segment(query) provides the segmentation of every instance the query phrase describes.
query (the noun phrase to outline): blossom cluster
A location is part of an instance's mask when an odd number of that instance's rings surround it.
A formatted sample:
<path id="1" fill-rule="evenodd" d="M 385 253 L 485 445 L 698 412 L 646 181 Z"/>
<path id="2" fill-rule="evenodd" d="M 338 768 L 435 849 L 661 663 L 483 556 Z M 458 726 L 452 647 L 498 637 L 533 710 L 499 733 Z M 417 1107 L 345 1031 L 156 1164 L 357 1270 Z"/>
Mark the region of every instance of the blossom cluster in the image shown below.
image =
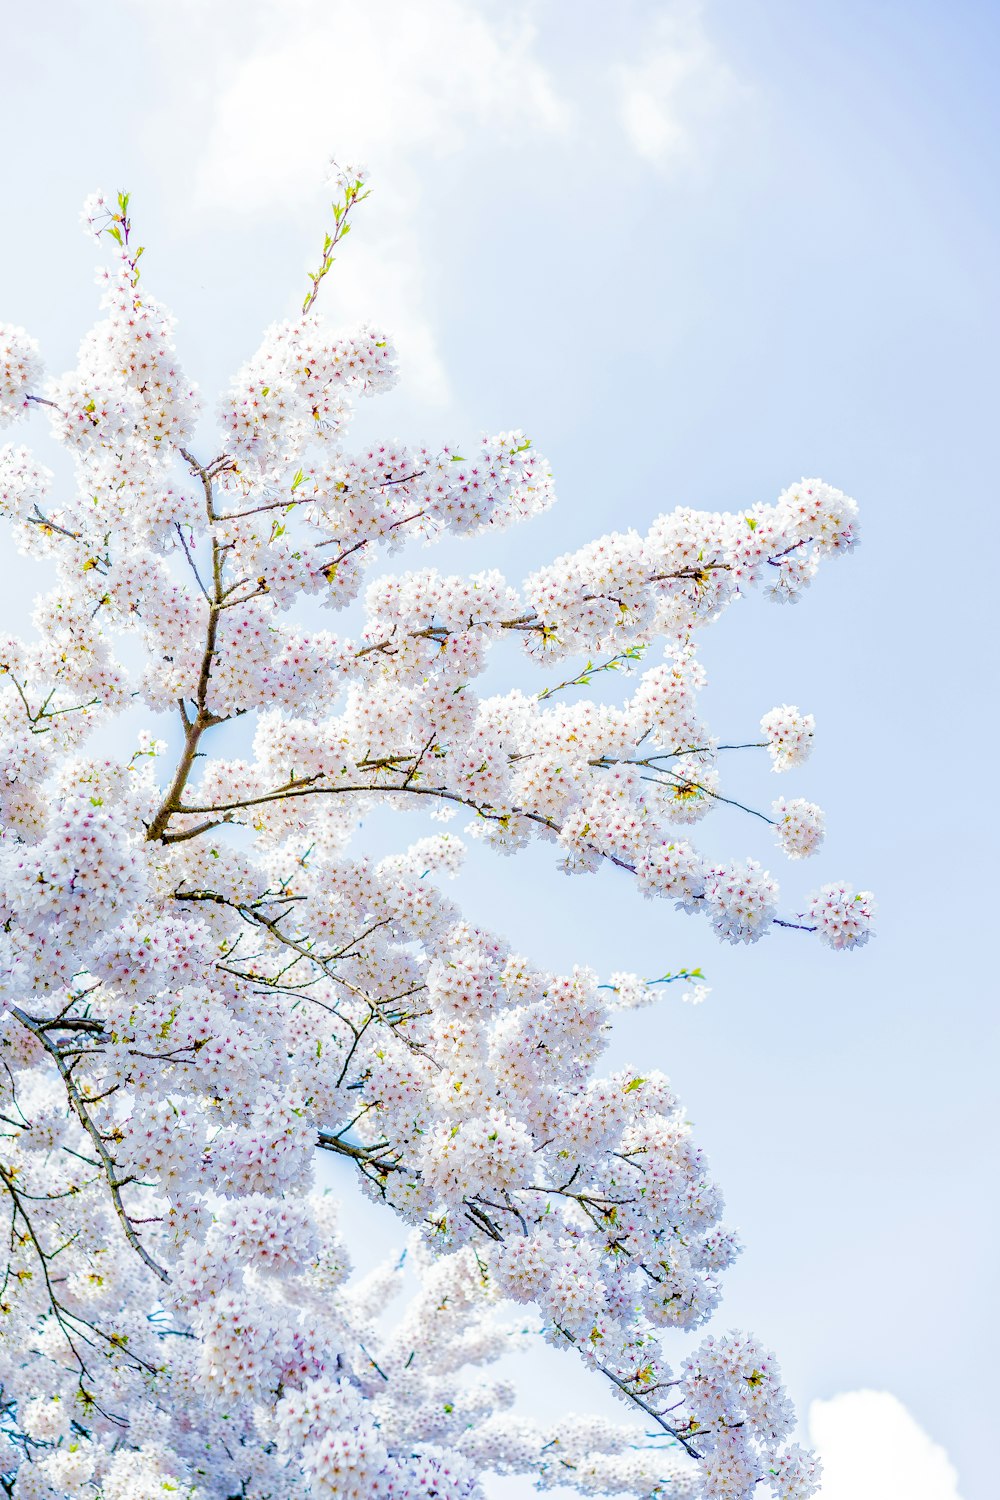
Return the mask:
<path id="1" fill-rule="evenodd" d="M 0 1295 L 0 1371 L 7 1411 L 0 1474 L 15 1500 L 121 1500 L 175 1490 L 194 1500 L 394 1496 L 478 1500 L 483 1472 L 519 1473 L 593 1494 L 807 1498 L 816 1489 L 812 1461 L 789 1442 L 792 1418 L 772 1357 L 743 1335 L 707 1340 L 679 1363 L 670 1343 L 710 1319 L 739 1244 L 682 1106 L 658 1069 L 599 1071 L 615 1012 L 650 994 L 638 975 L 550 974 L 465 917 L 442 884 L 462 867 L 462 838 L 434 830 L 378 863 L 358 850 L 359 825 L 377 807 L 464 817 L 471 835 L 504 854 L 541 840 L 568 875 L 610 866 L 645 896 L 706 917 L 719 939 L 745 944 L 782 925 L 848 950 L 871 935 L 872 894 L 831 882 L 784 916 L 777 882 L 755 857 L 707 858 L 687 836 L 726 796 L 724 755 L 767 750 L 776 771 L 795 769 L 812 749 L 813 717 L 785 704 L 762 717 L 763 741 L 725 747 L 700 716 L 698 633 L 754 588 L 784 603 L 798 598 L 824 560 L 850 551 L 858 538 L 855 502 L 818 479 L 731 515 L 675 509 L 647 531 L 610 534 L 514 583 L 493 568 L 459 575 L 416 566 L 371 579 L 374 560 L 447 536 L 486 538 L 553 503 L 550 469 L 519 430 L 463 446 L 345 445 L 355 402 L 389 390 L 398 375 L 392 342 L 376 328 L 332 336 L 312 305 L 366 174 L 350 166 L 302 315 L 270 328 L 217 407 L 216 457 L 193 454 L 200 400 L 176 353 L 173 321 L 140 281 L 126 198 L 87 200 L 88 228 L 117 247 L 98 322 L 69 374 L 44 382 L 36 345 L 21 329 L 0 326 L 0 422 L 44 413 L 77 478 L 66 488 L 21 444 L 0 448 L 0 511 L 17 546 L 53 570 L 25 639 L 0 637 L 0 1032 L 6 1270 Z M 622 1402 L 622 1422 L 568 1418 L 551 1431 L 512 1412 L 510 1388 L 481 1371 L 525 1336 L 573 1354 Z M 353 1276 L 330 1195 L 317 1187 L 317 1161 L 333 1159 L 410 1231 L 407 1265 Z M 760 814 L 789 858 L 813 856 L 825 831 L 822 810 L 799 796 Z M 136 705 L 176 717 L 166 739 L 148 728 L 115 755 L 94 748 L 130 736 L 120 717 Z M 641 664 L 626 695 L 602 704 L 575 695 L 594 673 Z M 537 687 L 477 694 L 475 682 L 517 653 Z M 379 1316 L 391 1292 L 406 1300 L 390 1329 Z M 636 1412 L 661 1441 L 637 1445 Z M 530 1336 L 509 1321 L 511 1306 L 535 1321 Z"/>

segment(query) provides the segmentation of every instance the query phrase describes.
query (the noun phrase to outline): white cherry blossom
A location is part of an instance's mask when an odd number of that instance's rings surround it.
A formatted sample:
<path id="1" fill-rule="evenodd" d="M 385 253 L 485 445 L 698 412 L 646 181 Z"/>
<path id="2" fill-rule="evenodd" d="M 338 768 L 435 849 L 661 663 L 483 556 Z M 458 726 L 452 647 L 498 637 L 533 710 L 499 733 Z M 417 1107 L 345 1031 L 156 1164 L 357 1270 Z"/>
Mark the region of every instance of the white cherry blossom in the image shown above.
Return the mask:
<path id="1" fill-rule="evenodd" d="M 599 1070 L 614 1017 L 683 982 L 688 1004 L 708 994 L 700 968 L 655 976 L 549 972 L 464 918 L 455 896 L 465 842 L 432 829 L 378 862 L 366 856 L 358 831 L 377 808 L 448 817 L 503 855 L 539 840 L 568 875 L 607 868 L 651 901 L 709 918 L 699 933 L 739 944 L 781 927 L 780 939 L 856 948 L 871 934 L 872 895 L 828 882 L 799 917 L 783 916 L 778 883 L 754 856 L 703 857 L 688 834 L 719 807 L 758 814 L 793 859 L 817 850 L 824 816 L 802 797 L 757 812 L 729 794 L 726 756 L 768 750 L 775 771 L 798 766 L 812 747 L 813 718 L 785 705 L 763 716 L 764 744 L 724 739 L 702 719 L 699 632 L 754 588 L 788 603 L 858 538 L 855 502 L 821 480 L 801 480 L 769 503 L 712 515 L 683 507 L 536 567 L 522 583 L 491 567 L 463 575 L 414 564 L 411 544 L 496 532 L 544 511 L 555 499 L 549 466 L 520 430 L 452 444 L 349 446 L 354 405 L 391 389 L 399 374 L 391 338 L 373 325 L 335 335 L 321 321 L 316 298 L 366 188 L 364 168 L 334 169 L 335 211 L 298 316 L 271 327 L 224 393 L 204 452 L 198 392 L 179 361 L 172 317 L 147 291 L 127 197 L 88 199 L 85 224 L 112 253 L 98 321 L 70 371 L 45 382 L 36 343 L 21 329 L 0 325 L 0 423 L 47 420 L 67 483 L 19 443 L 0 448 L 0 510 L 11 544 L 47 567 L 51 579 L 23 636 L 0 639 L 0 1022 L 5 1234 L 0 1360 L 5 1409 L 2 1486 L 18 1500 L 140 1500 L 170 1492 L 196 1500 L 426 1497 L 481 1500 L 483 1473 L 513 1474 L 595 1495 L 806 1499 L 816 1488 L 813 1460 L 789 1442 L 793 1417 L 772 1356 L 747 1335 L 710 1336 L 685 1356 L 684 1339 L 711 1319 L 739 1245 L 684 1109 L 658 1068 Z M 504 1352 L 535 1340 L 575 1357 L 621 1402 L 621 1422 L 567 1416 L 550 1428 L 511 1413 L 512 1390 L 488 1369 Z M 410 1235 L 406 1264 L 354 1272 L 316 1162 L 331 1153 Z M 596 673 L 620 673 L 616 700 L 596 704 L 578 693 Z M 159 716 L 135 735 L 132 709 Z"/>

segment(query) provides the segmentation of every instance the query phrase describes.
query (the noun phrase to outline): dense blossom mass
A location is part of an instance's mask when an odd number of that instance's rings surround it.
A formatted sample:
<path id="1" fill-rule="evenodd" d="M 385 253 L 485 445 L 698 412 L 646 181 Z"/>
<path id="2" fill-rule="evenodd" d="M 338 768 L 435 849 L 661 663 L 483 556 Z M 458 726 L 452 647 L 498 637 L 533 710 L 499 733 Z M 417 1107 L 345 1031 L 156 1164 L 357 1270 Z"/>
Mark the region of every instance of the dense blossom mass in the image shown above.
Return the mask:
<path id="1" fill-rule="evenodd" d="M 358 822 L 378 806 L 463 816 L 472 835 L 506 854 L 540 839 L 569 873 L 612 866 L 644 894 L 706 918 L 720 939 L 744 944 L 783 924 L 845 949 L 869 938 L 872 898 L 826 883 L 799 914 L 784 912 L 776 879 L 753 858 L 719 863 L 697 852 L 691 827 L 722 801 L 722 752 L 769 753 L 776 772 L 798 766 L 813 744 L 813 717 L 787 705 L 766 713 L 746 745 L 722 746 L 698 714 L 698 633 L 750 589 L 794 601 L 826 558 L 850 551 L 858 535 L 854 502 L 819 479 L 793 484 L 773 502 L 725 515 L 675 509 L 647 532 L 612 533 L 513 582 L 493 570 L 458 576 L 422 567 L 365 581 L 375 561 L 417 541 L 494 532 L 542 512 L 554 499 L 548 466 L 519 431 L 463 447 L 345 446 L 352 407 L 396 381 L 394 347 L 379 329 L 331 335 L 313 305 L 364 186 L 347 171 L 302 314 L 272 328 L 217 407 L 217 436 L 196 441 L 199 399 L 175 352 L 172 320 L 141 284 L 126 199 L 88 201 L 87 225 L 114 248 L 99 321 L 69 374 L 45 381 L 35 343 L 21 328 L 0 326 L 0 423 L 48 419 L 76 480 L 58 479 L 17 440 L 0 449 L 0 506 L 16 546 L 54 571 L 25 637 L 0 639 L 0 956 L 5 1267 L 0 1290 L 0 1484 L 18 1500 L 79 1500 L 481 1497 L 483 1473 L 517 1473 L 599 1495 L 805 1498 L 816 1490 L 813 1460 L 790 1441 L 794 1420 L 772 1355 L 741 1333 L 709 1337 L 686 1356 L 669 1345 L 712 1315 L 737 1242 L 682 1107 L 659 1071 L 597 1072 L 614 1012 L 653 993 L 638 975 L 549 974 L 464 917 L 440 885 L 462 862 L 461 838 L 441 830 L 378 862 L 356 850 Z M 511 1412 L 512 1392 L 486 1368 L 516 1342 L 540 1338 L 575 1355 L 624 1402 L 620 1424 L 586 1417 L 540 1427 Z M 411 1229 L 406 1261 L 355 1275 L 338 1231 L 336 1198 L 315 1176 L 320 1152 L 333 1153 Z M 766 815 L 784 855 L 811 857 L 824 835 L 820 808 L 780 797 Z M 478 696 L 476 679 L 517 651 L 551 672 L 544 687 Z M 616 707 L 577 696 L 595 672 L 626 669 L 630 691 Z M 132 727 L 136 705 L 176 721 L 166 741 Z"/>

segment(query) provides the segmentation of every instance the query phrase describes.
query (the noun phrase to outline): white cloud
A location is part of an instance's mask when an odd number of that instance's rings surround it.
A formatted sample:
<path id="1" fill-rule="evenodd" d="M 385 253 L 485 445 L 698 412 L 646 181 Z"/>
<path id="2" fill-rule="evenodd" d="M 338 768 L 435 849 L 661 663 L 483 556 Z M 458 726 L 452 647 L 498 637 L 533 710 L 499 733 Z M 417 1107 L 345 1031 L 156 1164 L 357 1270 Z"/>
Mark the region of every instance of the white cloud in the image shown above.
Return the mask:
<path id="1" fill-rule="evenodd" d="M 334 149 L 347 159 L 376 158 L 384 170 L 387 161 L 450 154 L 463 146 L 472 132 L 484 128 L 495 133 L 560 129 L 566 112 L 534 51 L 535 34 L 515 5 L 491 22 L 489 8 L 468 0 L 377 0 L 290 0 L 278 7 L 269 0 L 240 0 L 241 26 L 248 10 L 257 12 L 256 38 L 252 52 L 234 65 L 221 90 L 200 173 L 203 190 L 236 206 L 251 194 L 256 203 L 295 201 Z"/>
<path id="2" fill-rule="evenodd" d="M 190 0 L 137 0 L 165 86 L 149 129 L 149 149 L 162 152 L 166 170 L 179 175 L 192 235 L 220 223 L 245 225 L 248 237 L 262 220 L 316 202 L 330 156 L 371 168 L 374 191 L 357 222 L 364 246 L 338 257 L 336 273 L 324 286 L 321 307 L 339 323 L 371 318 L 390 331 L 399 349 L 408 392 L 431 405 L 448 401 L 448 381 L 438 346 L 427 272 L 438 240 L 463 205 L 436 198 L 439 164 L 456 155 L 488 172 L 497 140 L 531 148 L 530 170 L 558 171 L 560 158 L 545 149 L 563 145 L 601 169 L 622 150 L 623 135 L 638 155 L 658 168 L 699 160 L 742 91 L 706 32 L 697 0 L 664 0 L 652 28 L 622 30 L 615 56 L 590 51 L 583 66 L 562 68 L 558 27 L 548 29 L 545 58 L 531 17 L 541 11 L 534 0 Z M 509 232 L 516 205 L 504 198 L 482 233 Z M 627 60 L 641 34 L 643 46 L 635 61 Z"/>
<path id="3" fill-rule="evenodd" d="M 734 103 L 745 97 L 747 92 L 717 50 L 702 24 L 702 6 L 692 0 L 679 0 L 657 19 L 639 61 L 616 68 L 621 120 L 627 138 L 638 155 L 660 170 L 696 159 Z"/>
<path id="4" fill-rule="evenodd" d="M 192 192 L 193 221 L 219 214 L 253 220 L 314 198 L 330 158 L 369 165 L 377 192 L 364 210 L 364 254 L 339 258 L 335 285 L 324 287 L 324 303 L 344 319 L 372 317 L 392 332 L 409 382 L 430 402 L 446 400 L 447 386 L 422 285 L 422 234 L 438 231 L 456 209 L 433 198 L 433 163 L 476 143 L 561 135 L 570 115 L 535 51 L 535 34 L 522 4 L 491 5 L 472 0 L 256 0 L 176 0 L 172 7 L 151 6 L 146 15 L 167 54 L 180 97 L 189 85 L 191 57 L 199 59 L 201 138 Z M 206 88 L 206 67 L 216 75 Z"/>
<path id="5" fill-rule="evenodd" d="M 944 1449 L 932 1441 L 897 1397 L 887 1392 L 858 1391 L 838 1395 L 829 1400 L 812 1402 L 809 1414 L 810 1441 L 820 1454 L 825 1468 L 820 1500 L 960 1500 L 957 1474 Z"/>

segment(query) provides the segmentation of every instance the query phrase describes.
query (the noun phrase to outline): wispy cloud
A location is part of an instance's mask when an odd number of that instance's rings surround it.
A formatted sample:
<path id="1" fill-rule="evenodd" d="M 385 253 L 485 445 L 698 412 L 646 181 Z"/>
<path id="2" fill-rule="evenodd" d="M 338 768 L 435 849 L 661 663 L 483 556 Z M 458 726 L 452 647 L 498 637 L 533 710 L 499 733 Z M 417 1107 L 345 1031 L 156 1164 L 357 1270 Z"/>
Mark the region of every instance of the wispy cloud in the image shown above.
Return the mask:
<path id="1" fill-rule="evenodd" d="M 392 331 L 408 373 L 429 403 L 447 399 L 447 384 L 424 294 L 419 226 L 428 211 L 424 200 L 432 162 L 497 140 L 561 136 L 570 114 L 537 54 L 535 32 L 521 4 L 493 7 L 471 0 L 301 0 L 217 0 L 212 6 L 181 0 L 172 7 L 147 12 L 171 55 L 173 70 L 183 69 L 193 52 L 217 73 L 209 96 L 203 95 L 200 110 L 204 128 L 191 198 L 198 218 L 219 214 L 257 219 L 313 196 L 332 153 L 342 162 L 369 164 L 376 182 L 392 182 L 391 197 L 378 195 L 365 210 L 365 254 L 341 260 L 331 303 L 342 318 L 374 317 Z"/>
<path id="2" fill-rule="evenodd" d="M 390 331 L 399 349 L 408 390 L 428 405 L 444 404 L 451 393 L 438 342 L 430 276 L 432 245 L 462 205 L 440 203 L 434 196 L 437 165 L 458 154 L 489 171 L 497 143 L 530 150 L 533 170 L 554 173 L 570 151 L 592 163 L 598 176 L 626 145 L 657 171 L 682 162 L 696 165 L 744 92 L 708 35 L 697 0 L 664 0 L 638 51 L 635 27 L 615 39 L 620 52 L 592 57 L 584 68 L 560 68 L 557 29 L 546 32 L 548 52 L 531 18 L 546 13 L 531 0 L 263 0 L 172 0 L 137 0 L 163 79 L 148 144 L 174 165 L 181 156 L 189 165 L 183 187 L 192 233 L 218 223 L 254 225 L 314 199 L 330 157 L 371 167 L 375 192 L 363 211 L 364 253 L 344 255 L 324 290 L 323 307 L 338 320 L 374 319 Z"/>
<path id="3" fill-rule="evenodd" d="M 279 7 L 263 3 L 255 50 L 232 70 L 218 99 L 216 118 L 202 166 L 203 185 L 214 194 L 220 186 L 234 205 L 251 190 L 256 200 L 290 201 L 335 144 L 343 154 L 378 157 L 381 165 L 457 151 L 479 130 L 507 133 L 560 128 L 566 112 L 535 52 L 535 34 L 516 6 L 498 20 L 473 0 L 376 0 L 361 6 L 354 0 L 294 0 Z"/>
<path id="4" fill-rule="evenodd" d="M 665 169 L 694 161 L 731 110 L 748 92 L 721 55 L 705 28 L 701 5 L 691 0 L 678 0 L 661 14 L 651 29 L 640 57 L 616 68 L 621 124 L 634 151 L 657 169 Z"/>
<path id="5" fill-rule="evenodd" d="M 809 1414 L 810 1439 L 822 1457 L 824 1471 L 820 1500 L 960 1500 L 957 1474 L 944 1449 L 930 1438 L 902 1403 L 890 1393 L 864 1390 L 840 1394 L 827 1401 L 813 1401 Z"/>

